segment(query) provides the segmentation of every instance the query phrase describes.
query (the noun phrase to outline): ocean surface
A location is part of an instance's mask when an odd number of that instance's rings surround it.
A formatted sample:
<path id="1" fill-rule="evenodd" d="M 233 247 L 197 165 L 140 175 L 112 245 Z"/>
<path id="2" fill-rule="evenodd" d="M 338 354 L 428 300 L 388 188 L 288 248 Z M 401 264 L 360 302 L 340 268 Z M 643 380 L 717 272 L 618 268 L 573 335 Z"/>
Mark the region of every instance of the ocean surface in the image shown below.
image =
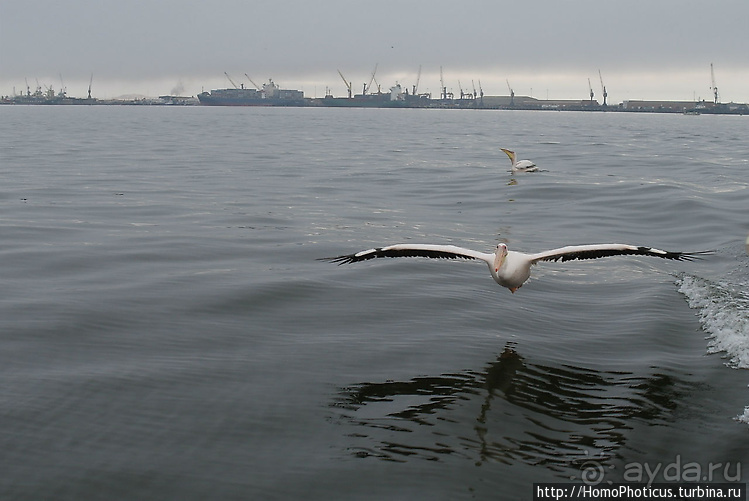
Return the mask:
<path id="1" fill-rule="evenodd" d="M 749 481 L 749 258 L 744 244 L 749 230 L 749 117 L 604 113 L 373 109 L 3 106 L 0 115 L 0 500 L 220 499 L 531 499 L 534 482 L 653 480 Z M 494 283 L 484 263 L 419 259 L 386 259 L 341 266 L 317 260 L 392 243 L 445 243 L 490 252 L 499 241 L 518 251 L 534 252 L 572 244 L 619 242 L 677 251 L 716 251 L 700 261 L 680 262 L 633 256 L 537 265 L 530 280 L 515 295 Z M 537 162 L 540 172 L 512 175 L 503 146 Z"/>

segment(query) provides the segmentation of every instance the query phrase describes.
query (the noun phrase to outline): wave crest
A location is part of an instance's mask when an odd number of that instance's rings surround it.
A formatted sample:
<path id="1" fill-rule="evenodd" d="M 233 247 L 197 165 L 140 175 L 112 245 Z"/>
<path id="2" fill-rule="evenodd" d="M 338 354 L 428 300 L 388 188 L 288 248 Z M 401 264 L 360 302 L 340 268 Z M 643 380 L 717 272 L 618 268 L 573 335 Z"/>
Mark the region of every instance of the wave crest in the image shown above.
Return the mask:
<path id="1" fill-rule="evenodd" d="M 748 283 L 733 285 L 729 283 L 717 283 L 704 279 L 684 274 L 677 282 L 680 291 L 686 298 L 690 307 L 699 310 L 698 315 L 703 328 L 708 334 L 708 353 L 725 353 L 729 359 L 726 365 L 736 369 L 749 368 L 749 297 L 746 292 Z M 749 406 L 745 406 L 743 413 L 734 418 L 740 422 L 749 424 Z"/>
<path id="2" fill-rule="evenodd" d="M 727 366 L 734 368 L 749 369 L 749 297 L 744 291 L 749 284 L 733 285 L 729 283 L 716 283 L 699 277 L 684 275 L 678 279 L 679 290 L 686 298 L 690 307 L 697 310 L 701 325 L 708 334 L 708 353 L 725 353 L 728 359 Z"/>

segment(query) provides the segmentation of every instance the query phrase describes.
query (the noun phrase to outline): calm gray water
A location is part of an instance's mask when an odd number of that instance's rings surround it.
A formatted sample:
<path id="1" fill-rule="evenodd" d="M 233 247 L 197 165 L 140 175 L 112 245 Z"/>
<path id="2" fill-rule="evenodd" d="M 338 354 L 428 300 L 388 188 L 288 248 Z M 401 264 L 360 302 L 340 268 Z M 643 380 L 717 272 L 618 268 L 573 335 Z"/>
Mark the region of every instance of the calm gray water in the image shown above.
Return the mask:
<path id="1" fill-rule="evenodd" d="M 170 108 L 165 107 L 0 107 L 0 379 L 0 499 L 530 499 L 533 482 L 634 480 L 660 467 L 656 480 L 694 480 L 694 464 L 712 481 L 749 479 L 749 260 L 743 244 L 749 230 L 749 122 L 746 117 L 429 110 Z M 570 244 L 618 242 L 689 251 L 715 249 L 715 255 L 689 264 L 635 256 L 538 265 L 531 280 L 515 294 L 494 284 L 484 263 L 400 259 L 336 266 L 315 259 L 392 243 L 450 243 L 489 252 L 500 240 L 516 250 L 532 252 Z M 541 173 L 511 175 L 503 146 L 540 165 Z"/>

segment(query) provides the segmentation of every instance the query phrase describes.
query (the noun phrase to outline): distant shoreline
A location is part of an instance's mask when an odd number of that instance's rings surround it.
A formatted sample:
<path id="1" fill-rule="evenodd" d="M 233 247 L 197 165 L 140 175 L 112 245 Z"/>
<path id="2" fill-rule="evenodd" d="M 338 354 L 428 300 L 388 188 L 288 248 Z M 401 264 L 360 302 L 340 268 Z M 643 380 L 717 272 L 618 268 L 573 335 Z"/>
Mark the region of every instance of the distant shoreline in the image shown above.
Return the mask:
<path id="1" fill-rule="evenodd" d="M 280 99 L 261 99 L 251 103 L 233 102 L 204 104 L 195 96 L 161 96 L 157 98 L 113 99 L 81 98 L 73 98 L 65 96 L 8 96 L 0 97 L 0 105 L 40 106 L 98 106 L 102 105 L 129 106 L 191 106 L 282 107 L 335 107 L 358 108 L 403 108 L 503 110 L 555 111 L 618 112 L 649 113 L 676 113 L 693 115 L 712 114 L 749 115 L 749 105 L 742 103 L 716 103 L 705 101 L 690 101 L 630 100 L 614 105 L 603 105 L 594 100 L 545 100 L 524 96 L 486 96 L 474 98 L 450 99 L 433 99 L 423 96 L 408 96 L 401 100 L 389 100 L 389 94 L 373 94 L 364 96 L 360 95 L 349 98 L 337 98 L 330 96 L 323 98 L 306 98 L 287 103 Z"/>

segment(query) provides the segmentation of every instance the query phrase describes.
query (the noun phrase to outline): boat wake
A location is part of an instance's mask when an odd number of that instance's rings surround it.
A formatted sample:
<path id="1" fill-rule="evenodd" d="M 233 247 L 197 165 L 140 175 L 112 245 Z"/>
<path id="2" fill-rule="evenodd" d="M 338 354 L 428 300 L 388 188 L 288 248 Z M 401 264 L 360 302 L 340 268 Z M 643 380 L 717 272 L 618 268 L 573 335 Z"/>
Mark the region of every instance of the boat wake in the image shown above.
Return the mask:
<path id="1" fill-rule="evenodd" d="M 697 310 L 702 327 L 708 335 L 708 353 L 712 354 L 721 353 L 725 355 L 727 366 L 736 369 L 749 369 L 749 293 L 746 292 L 749 287 L 749 279 L 743 279 L 740 284 L 726 281 L 716 282 L 685 274 L 678 278 L 679 290 L 686 298 L 690 307 Z M 749 406 L 746 406 L 742 414 L 735 418 L 741 422 L 749 424 Z"/>
<path id="2" fill-rule="evenodd" d="M 697 310 L 699 318 L 704 330 L 708 333 L 708 353 L 725 353 L 728 359 L 726 363 L 729 367 L 739 369 L 749 369 L 749 294 L 745 291 L 749 283 L 739 284 L 733 284 L 725 282 L 717 283 L 690 275 L 683 275 L 678 279 L 679 291 L 686 297 L 690 307 Z"/>

